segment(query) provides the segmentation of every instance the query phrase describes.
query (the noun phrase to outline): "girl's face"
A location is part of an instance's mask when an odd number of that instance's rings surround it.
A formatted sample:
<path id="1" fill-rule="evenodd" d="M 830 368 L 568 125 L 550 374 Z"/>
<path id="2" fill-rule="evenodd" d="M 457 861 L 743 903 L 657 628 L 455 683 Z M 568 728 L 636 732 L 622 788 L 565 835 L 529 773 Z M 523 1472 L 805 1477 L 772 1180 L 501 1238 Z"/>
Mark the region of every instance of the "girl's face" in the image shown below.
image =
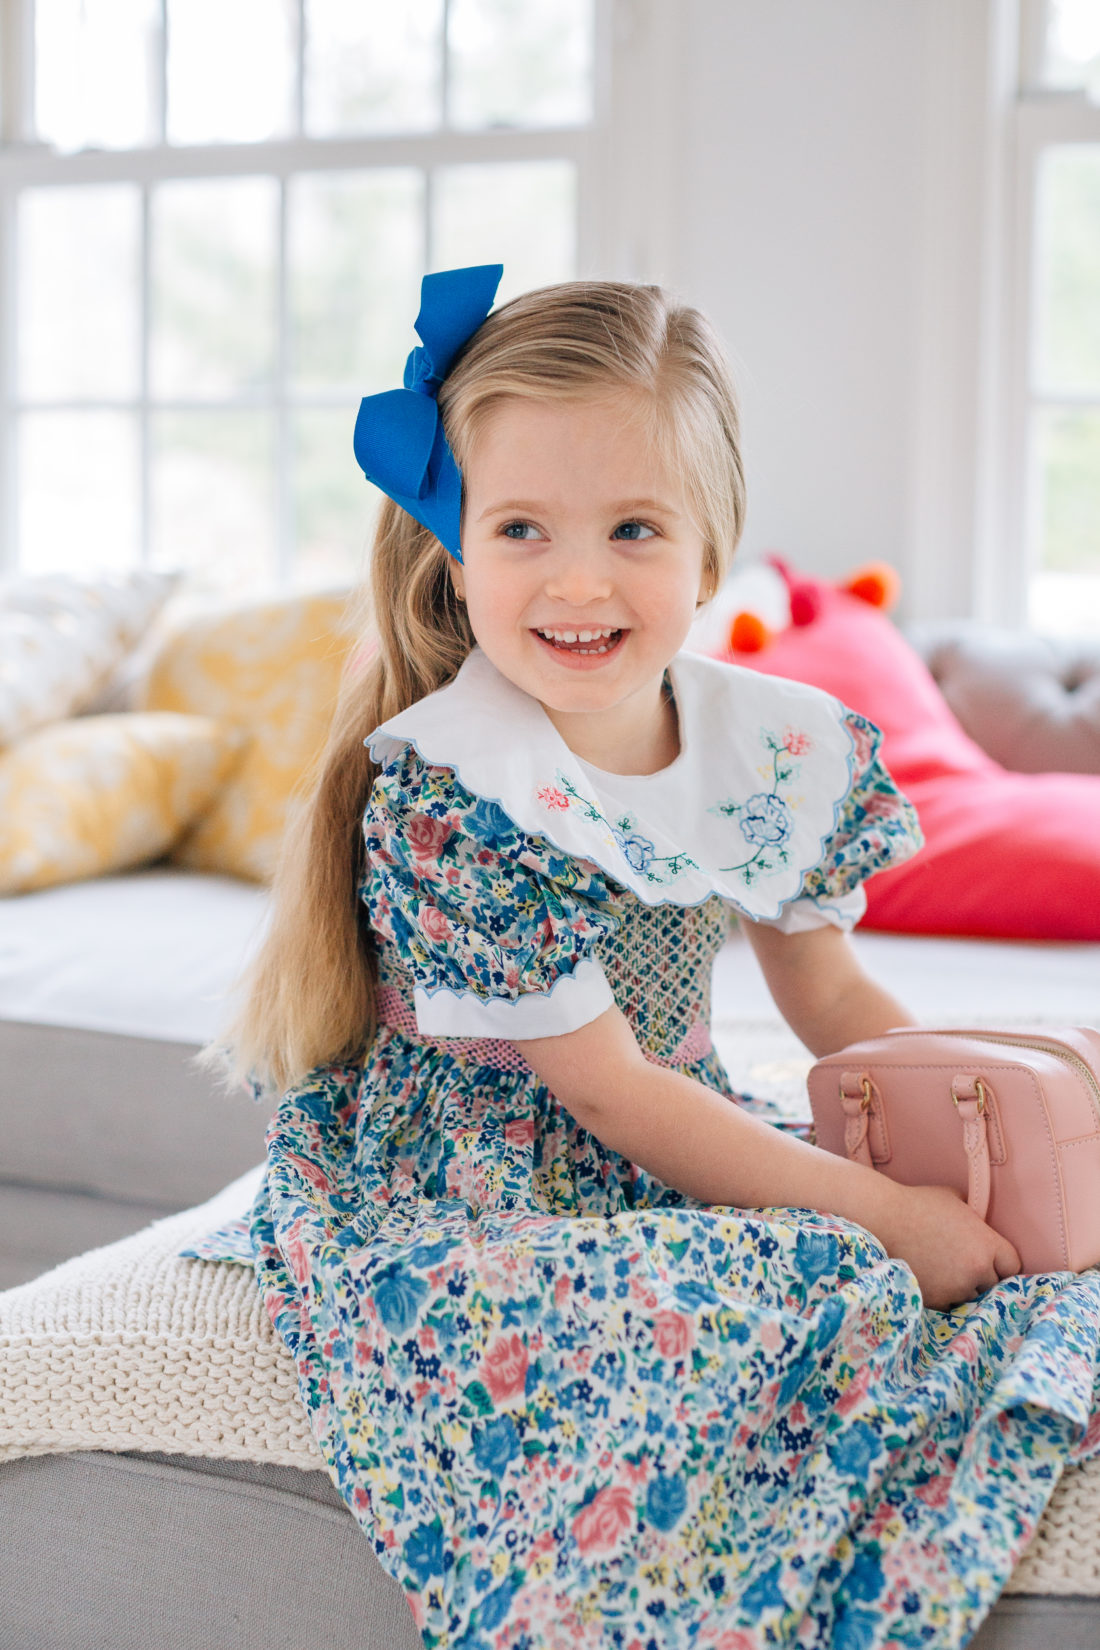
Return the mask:
<path id="1" fill-rule="evenodd" d="M 661 682 L 666 665 L 681 647 L 702 597 L 703 537 L 691 517 L 680 483 L 660 463 L 641 430 L 636 397 L 623 390 L 597 399 L 573 402 L 511 400 L 498 409 L 477 440 L 466 464 L 462 544 L 464 563 L 450 568 L 477 642 L 503 675 L 541 702 L 571 748 L 596 762 L 610 751 L 618 762 L 645 761 L 654 750 L 662 715 Z"/>

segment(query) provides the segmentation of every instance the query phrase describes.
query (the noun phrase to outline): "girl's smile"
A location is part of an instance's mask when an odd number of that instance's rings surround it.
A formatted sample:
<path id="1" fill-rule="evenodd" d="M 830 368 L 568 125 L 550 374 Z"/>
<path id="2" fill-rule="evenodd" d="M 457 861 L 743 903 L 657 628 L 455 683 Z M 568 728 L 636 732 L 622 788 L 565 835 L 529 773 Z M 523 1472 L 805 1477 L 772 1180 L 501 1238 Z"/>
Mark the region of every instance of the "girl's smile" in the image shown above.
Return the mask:
<path id="1" fill-rule="evenodd" d="M 691 515 L 682 484 L 662 463 L 644 427 L 645 403 L 636 392 L 621 390 L 603 397 L 573 401 L 508 399 L 478 435 L 464 469 L 463 563 L 451 569 L 478 644 L 503 675 L 539 700 L 570 748 L 596 765 L 620 772 L 654 772 L 678 754 L 674 711 L 661 691 L 665 668 L 682 645 L 702 595 L 703 538 Z"/>

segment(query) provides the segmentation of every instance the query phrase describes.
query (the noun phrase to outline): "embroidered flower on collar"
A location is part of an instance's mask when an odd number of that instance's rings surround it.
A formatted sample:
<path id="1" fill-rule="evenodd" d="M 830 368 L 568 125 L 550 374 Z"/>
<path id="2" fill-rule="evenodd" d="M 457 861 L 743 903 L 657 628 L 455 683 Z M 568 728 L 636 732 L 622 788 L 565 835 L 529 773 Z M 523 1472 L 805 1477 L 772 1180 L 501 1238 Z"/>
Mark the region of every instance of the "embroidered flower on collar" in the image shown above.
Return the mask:
<path id="1" fill-rule="evenodd" d="M 605 840 L 616 845 L 632 870 L 653 884 L 667 884 L 678 878 L 688 869 L 699 869 L 697 862 L 686 853 L 658 856 L 654 842 L 639 832 L 637 817 L 627 811 L 613 819 L 604 814 L 594 802 L 580 793 L 570 778 L 559 769 L 555 775 L 556 785 L 540 787 L 536 794 L 543 806 L 551 811 L 574 807 L 588 820 L 605 826 L 608 834 Z"/>
<path id="2" fill-rule="evenodd" d="M 766 729 L 761 729 L 762 742 L 771 754 L 771 789 L 753 794 L 744 803 L 728 799 L 709 808 L 710 813 L 737 819 L 742 835 L 755 852 L 748 858 L 736 864 L 720 867 L 725 872 L 739 874 L 748 887 L 760 877 L 772 874 L 788 864 L 789 852 L 785 845 L 794 831 L 794 819 L 791 806 L 780 794 L 780 788 L 789 786 L 798 775 L 799 765 L 791 757 L 803 755 L 813 748 L 809 735 L 788 725 L 781 737 Z"/>

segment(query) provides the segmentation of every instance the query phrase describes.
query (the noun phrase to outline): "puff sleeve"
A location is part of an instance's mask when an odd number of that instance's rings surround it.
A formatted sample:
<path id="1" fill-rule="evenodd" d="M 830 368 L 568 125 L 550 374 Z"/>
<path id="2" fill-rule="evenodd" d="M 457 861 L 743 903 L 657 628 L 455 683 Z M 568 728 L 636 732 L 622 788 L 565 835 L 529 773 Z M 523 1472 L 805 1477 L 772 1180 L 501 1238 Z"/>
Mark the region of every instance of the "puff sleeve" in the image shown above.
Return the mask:
<path id="1" fill-rule="evenodd" d="M 417 1026 L 423 1035 L 517 1038 L 565 1034 L 598 1017 L 615 999 L 594 949 L 620 922 L 603 875 L 591 863 L 566 857 L 542 839 L 524 834 L 497 802 L 466 792 L 449 768 L 426 765 L 409 746 L 378 774 L 364 818 L 366 870 L 360 890 L 376 935 L 392 944 L 414 980 Z"/>
<path id="2" fill-rule="evenodd" d="M 915 809 L 896 787 L 879 756 L 882 734 L 874 724 L 853 711 L 845 710 L 843 721 L 853 741 L 853 778 L 817 866 L 805 874 L 799 894 L 785 905 L 776 918 L 763 920 L 789 934 L 831 924 L 849 932 L 861 918 L 867 905 L 863 884 L 872 874 L 910 858 L 924 843 Z"/>

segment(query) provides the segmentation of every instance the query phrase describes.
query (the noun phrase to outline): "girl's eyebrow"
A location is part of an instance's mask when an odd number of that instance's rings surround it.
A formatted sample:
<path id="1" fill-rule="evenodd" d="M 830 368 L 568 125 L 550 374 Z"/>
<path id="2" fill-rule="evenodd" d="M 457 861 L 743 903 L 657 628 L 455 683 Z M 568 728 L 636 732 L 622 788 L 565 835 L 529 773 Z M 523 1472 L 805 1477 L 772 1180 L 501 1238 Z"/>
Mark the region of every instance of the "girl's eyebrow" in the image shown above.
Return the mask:
<path id="1" fill-rule="evenodd" d="M 611 514 L 626 516 L 643 509 L 658 512 L 676 520 L 680 520 L 680 513 L 666 503 L 656 499 L 637 498 L 614 503 L 608 507 Z M 550 508 L 544 501 L 522 500 L 514 500 L 490 505 L 476 518 L 479 522 L 494 514 L 506 512 L 528 513 L 534 515 L 544 514 Z"/>

